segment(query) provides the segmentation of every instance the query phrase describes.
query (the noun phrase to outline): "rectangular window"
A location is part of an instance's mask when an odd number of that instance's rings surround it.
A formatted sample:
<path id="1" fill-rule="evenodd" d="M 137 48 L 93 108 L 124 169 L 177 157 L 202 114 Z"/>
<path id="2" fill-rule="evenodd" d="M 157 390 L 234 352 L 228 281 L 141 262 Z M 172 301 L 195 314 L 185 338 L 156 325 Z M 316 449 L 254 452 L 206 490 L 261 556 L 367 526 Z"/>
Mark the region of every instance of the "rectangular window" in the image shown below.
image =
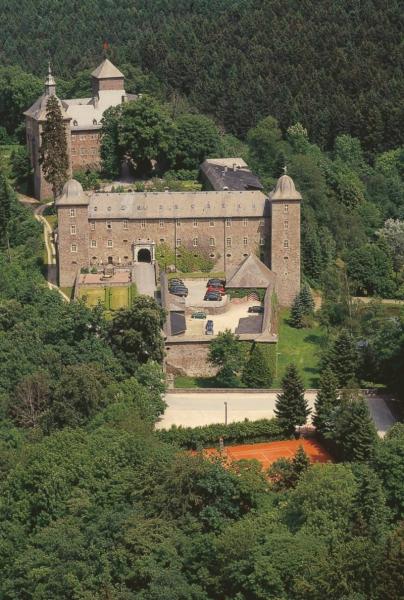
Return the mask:
<path id="1" fill-rule="evenodd" d="M 146 222 L 143 218 L 141 221 L 141 227 L 143 230 L 146 226 Z"/>
<path id="2" fill-rule="evenodd" d="M 164 227 L 164 221 L 160 219 L 159 222 L 159 227 L 162 228 Z"/>
<path id="3" fill-rule="evenodd" d="M 198 245 L 198 238 L 193 238 L 193 247 L 197 247 Z"/>
<path id="4" fill-rule="evenodd" d="M 95 229 L 95 223 L 96 222 L 92 221 L 90 223 L 90 228 L 93 232 Z"/>
<path id="5" fill-rule="evenodd" d="M 215 225 L 215 224 L 214 220 L 210 220 L 209 222 L 209 226 L 212 227 L 216 226 Z"/>
<path id="6" fill-rule="evenodd" d="M 265 245 L 265 239 L 264 237 L 260 237 L 260 245 L 263 246 Z"/>
<path id="7" fill-rule="evenodd" d="M 264 219 L 260 219 L 259 222 L 259 226 L 262 227 L 264 226 Z"/>
<path id="8" fill-rule="evenodd" d="M 108 240 L 107 242 L 107 246 L 108 248 L 112 248 L 113 246 L 113 242 L 112 240 Z"/>
<path id="9" fill-rule="evenodd" d="M 128 229 L 128 221 L 125 219 L 123 222 L 123 229 L 126 230 Z"/>
<path id="10" fill-rule="evenodd" d="M 72 253 L 76 253 L 77 251 L 77 246 L 76 244 L 72 244 L 71 247 L 71 251 Z"/>
<path id="11" fill-rule="evenodd" d="M 232 246 L 232 238 L 228 237 L 227 239 L 226 237 L 226 247 L 229 248 Z"/>
<path id="12" fill-rule="evenodd" d="M 181 226 L 181 222 L 178 218 L 176 221 L 176 223 L 177 227 Z"/>
<path id="13" fill-rule="evenodd" d="M 76 235 L 76 225 L 72 224 L 70 227 L 70 231 L 71 235 Z"/>
<path id="14" fill-rule="evenodd" d="M 287 213 L 288 211 L 289 207 L 286 203 L 284 206 L 284 212 Z"/>
<path id="15" fill-rule="evenodd" d="M 76 154 L 76 149 L 74 148 L 72 148 L 71 151 L 72 156 L 75 156 Z"/>
<path id="16" fill-rule="evenodd" d="M 112 225 L 111 221 L 107 221 L 106 224 L 107 229 L 110 230 L 112 229 Z"/>
<path id="17" fill-rule="evenodd" d="M 91 248 L 96 248 L 97 246 L 97 241 L 95 240 L 91 240 L 91 245 L 90 243 Z"/>
<path id="18" fill-rule="evenodd" d="M 243 218 L 243 226 L 246 227 L 247 227 L 248 221 L 248 219 L 247 218 Z"/>
<path id="19" fill-rule="evenodd" d="M 288 240 L 284 240 L 283 246 L 285 247 L 283 248 L 289 248 L 289 244 Z"/>
<path id="20" fill-rule="evenodd" d="M 230 218 L 226 218 L 226 227 L 230 227 L 231 225 L 231 220 Z"/>
<path id="21" fill-rule="evenodd" d="M 288 224 L 289 224 L 288 220 L 285 220 L 284 223 L 284 229 L 288 229 Z"/>
<path id="22" fill-rule="evenodd" d="M 74 208 L 70 208 L 69 213 L 70 217 L 75 217 L 76 215 L 76 209 Z"/>
<path id="23" fill-rule="evenodd" d="M 246 246 L 248 245 L 248 237 L 244 237 L 243 240 L 243 245 Z"/>
<path id="24" fill-rule="evenodd" d="M 177 248 L 179 246 L 181 246 L 181 238 L 177 238 L 176 243 Z"/>
<path id="25" fill-rule="evenodd" d="M 197 219 L 194 219 L 193 222 L 193 227 L 198 227 L 198 223 Z"/>
<path id="26" fill-rule="evenodd" d="M 212 247 L 216 246 L 215 245 L 215 238 L 211 237 L 209 241 L 209 245 Z"/>

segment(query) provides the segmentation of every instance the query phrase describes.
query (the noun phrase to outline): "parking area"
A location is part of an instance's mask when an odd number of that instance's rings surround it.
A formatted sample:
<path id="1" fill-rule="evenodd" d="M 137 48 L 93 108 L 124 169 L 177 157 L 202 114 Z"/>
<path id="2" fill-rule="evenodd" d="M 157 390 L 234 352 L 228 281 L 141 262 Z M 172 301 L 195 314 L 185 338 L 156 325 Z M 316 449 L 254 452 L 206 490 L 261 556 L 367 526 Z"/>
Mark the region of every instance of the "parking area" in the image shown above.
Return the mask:
<path id="1" fill-rule="evenodd" d="M 186 322 L 186 335 L 198 337 L 205 335 L 205 328 L 207 320 L 213 320 L 214 335 L 229 329 L 234 333 L 239 325 L 240 319 L 244 319 L 252 316 L 248 311 L 249 307 L 258 305 L 260 303 L 255 300 L 237 303 L 231 303 L 227 295 L 222 296 L 222 301 L 205 301 L 204 296 L 206 292 L 206 288 L 207 280 L 200 280 L 184 279 L 184 284 L 188 289 L 188 295 L 185 301 L 185 308 L 187 309 Z M 192 318 L 192 312 L 204 312 L 208 316 L 204 319 Z M 217 308 L 224 310 L 219 314 L 215 314 Z"/>

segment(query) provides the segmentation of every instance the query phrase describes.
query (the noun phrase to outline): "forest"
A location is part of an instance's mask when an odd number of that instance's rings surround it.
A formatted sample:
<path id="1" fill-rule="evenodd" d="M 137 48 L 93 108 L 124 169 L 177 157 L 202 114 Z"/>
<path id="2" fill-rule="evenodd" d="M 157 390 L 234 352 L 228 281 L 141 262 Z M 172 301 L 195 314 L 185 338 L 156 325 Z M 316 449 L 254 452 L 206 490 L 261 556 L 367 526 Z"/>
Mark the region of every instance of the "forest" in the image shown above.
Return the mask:
<path id="1" fill-rule="evenodd" d="M 329 348 L 316 408 L 318 425 L 326 440 L 330 426 L 330 413 L 338 415 L 331 433 L 335 463 L 310 466 L 304 452 L 298 451 L 293 460 L 281 459 L 265 473 L 257 462 L 239 461 L 230 466 L 183 450 L 211 443 L 219 433 L 230 439 L 288 439 L 290 431 L 286 413 L 275 420 L 204 428 L 154 433 L 154 423 L 165 407 L 160 395 L 165 384 L 159 364 L 163 349 L 160 330 L 163 314 L 153 300 L 139 297 L 132 307 L 107 322 L 99 308 L 87 309 L 81 302 L 66 304 L 55 291 L 47 290 L 41 271 L 42 242 L 40 228 L 30 210 L 20 205 L 3 175 L 0 179 L 0 272 L 0 534 L 0 597 L 5 600 L 46 600 L 50 598 L 90 600 L 261 600 L 266 597 L 287 600 L 400 600 L 403 587 L 404 433 L 402 424 L 396 424 L 383 441 L 378 439 L 363 402 L 346 390 L 344 398 L 335 398 L 336 382 L 328 365 L 335 365 L 343 383 L 354 377 L 348 339 L 340 332 L 338 343 Z M 282 394 L 303 398 L 298 372 L 292 366 Z M 387 366 L 390 343 L 381 347 Z"/>
<path id="2" fill-rule="evenodd" d="M 359 3 L 354 0 L 307 2 L 271 0 L 167 0 L 129 2 L 125 0 L 84 0 L 69 2 L 60 0 L 1 0 L 2 38 L 0 49 L 0 65 L 22 70 L 15 94 L 19 101 L 43 80 L 49 58 L 58 79 L 70 80 L 81 72 L 74 87 L 67 86 L 70 98 L 87 86 L 88 74 L 102 59 L 104 42 L 108 42 L 110 59 L 124 70 L 127 65 L 132 71 L 127 92 L 157 92 L 165 99 L 175 96 L 184 99 L 199 111 L 212 117 L 225 130 L 242 136 L 261 119 L 269 114 L 277 119 L 283 132 L 292 124 L 299 121 L 307 128 L 311 140 L 324 149 L 330 150 L 338 133 L 348 133 L 360 139 L 368 155 L 402 145 L 404 128 L 402 102 L 404 94 L 402 73 L 403 56 L 400 42 L 404 18 L 399 1 L 365 0 Z M 4 113 L 3 102 L 10 108 L 10 93 L 1 91 L 0 96 L 0 122 L 11 118 Z"/>

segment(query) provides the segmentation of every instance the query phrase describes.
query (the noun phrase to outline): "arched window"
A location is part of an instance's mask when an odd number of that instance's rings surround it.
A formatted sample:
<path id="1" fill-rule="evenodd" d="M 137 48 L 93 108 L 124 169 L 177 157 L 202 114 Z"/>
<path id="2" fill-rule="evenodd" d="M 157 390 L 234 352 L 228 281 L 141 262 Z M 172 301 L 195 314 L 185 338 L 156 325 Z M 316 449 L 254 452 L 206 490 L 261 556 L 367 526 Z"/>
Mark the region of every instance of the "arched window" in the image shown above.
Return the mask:
<path id="1" fill-rule="evenodd" d="M 73 126 L 78 126 L 78 121 L 76 120 L 73 121 Z"/>

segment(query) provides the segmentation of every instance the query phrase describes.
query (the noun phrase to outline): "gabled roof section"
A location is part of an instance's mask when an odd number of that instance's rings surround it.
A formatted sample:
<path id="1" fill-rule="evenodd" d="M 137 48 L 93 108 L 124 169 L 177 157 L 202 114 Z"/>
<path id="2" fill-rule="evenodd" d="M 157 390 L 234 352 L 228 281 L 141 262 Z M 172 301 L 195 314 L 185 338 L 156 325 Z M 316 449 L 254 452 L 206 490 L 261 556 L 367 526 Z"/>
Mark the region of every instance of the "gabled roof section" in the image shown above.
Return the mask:
<path id="1" fill-rule="evenodd" d="M 252 173 L 242 158 L 228 158 L 226 159 L 206 159 L 200 167 L 201 172 L 208 181 L 213 190 L 221 190 L 263 190 L 263 187 L 258 177 Z"/>
<path id="2" fill-rule="evenodd" d="M 28 110 L 23 113 L 24 115 L 32 118 L 38 121 L 45 121 L 46 117 L 47 103 L 50 97 L 49 95 L 43 94 L 38 98 Z M 66 113 L 65 106 L 61 100 L 57 98 L 61 111 L 63 120 L 67 120 L 71 118 Z"/>
<path id="3" fill-rule="evenodd" d="M 91 73 L 92 77 L 99 79 L 122 78 L 125 76 L 113 65 L 109 59 L 105 58 L 103 62 Z"/>
<path id="4" fill-rule="evenodd" d="M 267 288 L 270 284 L 274 284 L 277 276 L 265 265 L 260 260 L 255 254 L 249 254 L 227 281 L 225 286 L 228 288 Z"/>

